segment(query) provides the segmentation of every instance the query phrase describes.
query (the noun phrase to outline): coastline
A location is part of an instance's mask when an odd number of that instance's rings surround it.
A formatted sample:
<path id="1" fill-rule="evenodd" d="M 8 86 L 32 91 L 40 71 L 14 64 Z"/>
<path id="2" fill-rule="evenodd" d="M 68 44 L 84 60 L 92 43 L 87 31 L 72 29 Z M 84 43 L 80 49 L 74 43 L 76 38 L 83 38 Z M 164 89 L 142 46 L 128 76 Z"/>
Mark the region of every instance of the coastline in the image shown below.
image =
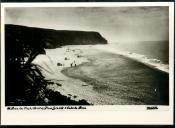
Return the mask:
<path id="1" fill-rule="evenodd" d="M 131 59 L 143 64 L 149 67 L 162 72 L 169 73 L 169 68 L 167 64 L 165 64 L 161 63 L 161 61 L 157 59 L 152 58 L 148 58 L 144 55 L 130 52 L 120 50 L 116 50 L 108 46 L 102 45 L 98 45 L 96 48 L 104 51 L 107 52 L 116 54 L 121 55 L 128 58 L 129 59 Z"/>
<path id="2" fill-rule="evenodd" d="M 57 59 L 51 57 L 50 59 L 55 61 L 54 66 L 58 62 L 63 62 L 65 66 L 55 66 L 52 74 L 48 74 L 48 72 L 42 71 L 43 75 L 44 74 L 45 78 L 49 79 L 56 82 L 57 83 L 61 84 L 61 86 L 57 86 L 56 84 L 47 86 L 47 88 L 56 91 L 65 96 L 70 97 L 70 99 L 77 101 L 83 99 L 87 101 L 88 103 L 93 104 L 146 104 L 150 104 L 148 102 L 142 101 L 138 102 L 139 99 L 135 96 L 134 96 L 138 103 L 134 102 L 130 102 L 125 98 L 116 98 L 116 100 L 111 100 L 111 98 L 115 98 L 107 94 L 104 99 L 104 94 L 102 93 L 104 89 L 108 89 L 107 84 L 105 82 L 93 75 L 94 79 L 92 79 L 91 72 L 88 68 L 84 68 L 82 71 L 83 66 L 91 65 L 93 60 L 96 60 L 92 57 L 97 55 L 100 58 L 97 54 L 109 54 L 119 58 L 124 58 L 129 62 L 136 63 L 143 66 L 140 66 L 149 70 L 154 70 L 150 72 L 157 72 L 153 74 L 158 74 L 161 76 L 165 76 L 161 72 L 157 71 L 153 68 L 143 64 L 125 56 L 112 53 L 108 53 L 96 48 L 96 46 L 92 46 L 90 45 L 88 46 L 82 46 L 84 47 L 76 46 L 67 46 L 58 49 L 59 52 L 59 57 L 57 56 L 59 59 Z M 70 61 L 62 59 L 60 57 L 65 55 L 73 59 L 70 59 L 76 62 L 76 66 L 70 66 Z M 154 102 L 150 102 L 152 104 L 164 104 L 168 104 L 167 98 L 163 101 L 157 101 L 153 98 L 155 100 Z M 80 57 L 77 57 L 77 53 L 74 52 L 78 49 Z M 67 55 L 66 49 L 70 49 L 70 50 Z M 162 95 L 163 91 L 159 91 L 160 95 Z M 161 86 L 161 88 L 165 88 L 162 85 Z M 117 64 L 120 65 L 120 63 Z M 76 73 L 79 72 L 78 74 Z"/>
<path id="3" fill-rule="evenodd" d="M 71 63 L 75 61 L 77 66 L 83 63 L 88 61 L 87 59 L 81 56 L 82 57 L 77 57 L 77 52 L 74 50 L 78 48 L 68 49 L 73 46 L 66 46 L 64 47 L 53 49 L 46 49 L 46 55 L 40 55 L 32 62 L 37 65 L 38 65 L 39 68 L 43 75 L 44 75 L 45 79 L 50 81 L 55 84 L 49 84 L 47 87 L 47 89 L 52 90 L 55 92 L 59 92 L 60 94 L 69 98 L 72 100 L 77 101 L 84 100 L 88 102 L 89 104 L 93 104 L 91 97 L 88 96 L 86 92 L 89 92 L 92 96 L 94 92 L 92 92 L 92 86 L 88 85 L 90 86 L 86 87 L 86 83 L 80 80 L 76 80 L 65 75 L 61 73 L 62 70 L 67 68 L 70 67 Z M 59 66 L 56 64 L 59 63 L 62 62 L 63 65 Z M 79 52 L 83 52 L 78 49 L 77 51 Z M 52 56 L 53 54 L 57 55 L 56 56 Z M 60 86 L 56 85 L 58 84 L 62 85 Z M 55 54 L 55 52 L 56 50 L 57 54 Z M 65 57 L 67 58 L 65 61 Z M 53 51 L 53 50 L 55 50 L 54 53 Z M 90 47 L 92 46 L 87 46 Z"/>

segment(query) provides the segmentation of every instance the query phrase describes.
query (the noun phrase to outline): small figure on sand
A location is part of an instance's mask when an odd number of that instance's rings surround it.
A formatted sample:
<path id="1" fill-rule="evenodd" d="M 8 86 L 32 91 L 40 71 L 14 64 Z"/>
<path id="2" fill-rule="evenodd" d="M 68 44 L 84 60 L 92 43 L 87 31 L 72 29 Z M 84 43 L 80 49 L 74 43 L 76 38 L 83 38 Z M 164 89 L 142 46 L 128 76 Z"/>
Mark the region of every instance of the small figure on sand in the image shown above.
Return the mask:
<path id="1" fill-rule="evenodd" d="M 157 92 L 157 88 L 156 87 L 154 91 Z"/>
<path id="2" fill-rule="evenodd" d="M 77 58 L 81 57 L 79 56 L 81 55 L 77 55 Z"/>
<path id="3" fill-rule="evenodd" d="M 71 50 L 68 48 L 67 47 L 66 52 L 69 52 Z"/>
<path id="4" fill-rule="evenodd" d="M 63 66 L 63 64 L 59 63 L 57 63 L 57 66 Z"/>
<path id="5" fill-rule="evenodd" d="M 75 66 L 76 68 L 77 65 L 75 61 L 75 59 L 70 65 L 71 67 Z"/>

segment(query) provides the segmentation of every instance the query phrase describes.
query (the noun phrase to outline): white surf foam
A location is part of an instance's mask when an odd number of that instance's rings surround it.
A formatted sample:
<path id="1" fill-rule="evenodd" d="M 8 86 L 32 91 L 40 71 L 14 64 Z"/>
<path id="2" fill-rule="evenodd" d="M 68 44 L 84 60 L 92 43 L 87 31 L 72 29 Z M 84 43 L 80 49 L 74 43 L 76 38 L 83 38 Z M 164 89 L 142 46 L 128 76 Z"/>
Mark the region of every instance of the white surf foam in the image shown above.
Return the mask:
<path id="1" fill-rule="evenodd" d="M 103 50 L 105 51 L 114 53 L 128 57 L 137 61 L 145 64 L 146 65 L 156 69 L 160 70 L 164 72 L 169 73 L 169 65 L 167 64 L 163 64 L 160 60 L 152 58 L 148 58 L 147 56 L 135 53 L 124 51 L 111 47 L 108 45 L 96 45 L 95 47 L 98 49 Z"/>

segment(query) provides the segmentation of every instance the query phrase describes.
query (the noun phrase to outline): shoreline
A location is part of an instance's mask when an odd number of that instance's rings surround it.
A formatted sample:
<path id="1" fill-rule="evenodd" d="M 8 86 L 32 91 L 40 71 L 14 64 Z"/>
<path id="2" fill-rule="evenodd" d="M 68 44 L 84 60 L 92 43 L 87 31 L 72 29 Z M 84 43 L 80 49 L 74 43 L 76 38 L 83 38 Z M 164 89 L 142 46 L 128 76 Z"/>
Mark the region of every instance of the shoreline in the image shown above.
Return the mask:
<path id="1" fill-rule="evenodd" d="M 91 88 L 86 88 L 82 89 L 82 85 L 86 85 L 86 83 L 81 81 L 82 80 L 76 80 L 68 77 L 61 73 L 61 69 L 62 70 L 69 67 L 73 60 L 74 61 L 75 61 L 77 65 L 75 66 L 77 66 L 82 63 L 88 61 L 84 58 L 77 58 L 76 55 L 70 54 L 69 55 L 70 51 L 74 51 L 76 49 L 70 49 L 68 53 L 66 50 L 67 50 L 69 46 L 65 46 L 65 47 L 54 49 L 54 50 L 58 51 L 59 54 L 60 52 L 59 56 L 56 56 L 57 59 L 56 60 L 54 56 L 52 59 L 51 55 L 48 60 L 48 57 L 50 55 L 46 54 L 47 56 L 39 56 L 36 59 L 33 63 L 37 64 L 40 68 L 42 73 L 48 81 L 49 80 L 50 80 L 56 84 L 50 84 L 47 88 L 60 93 L 60 94 L 69 98 L 72 100 L 77 101 L 83 100 L 87 101 L 90 105 L 93 104 L 93 103 L 86 99 L 87 95 L 84 95 L 85 93 L 84 94 L 79 92 L 79 94 L 77 94 L 78 89 L 84 91 L 82 92 L 91 91 Z M 52 64 L 46 66 L 45 64 L 49 62 L 51 60 L 52 60 Z M 61 62 L 64 64 L 60 66 L 57 66 L 57 62 Z M 48 49 L 47 53 L 52 54 L 52 49 Z M 48 72 L 48 66 L 51 70 L 52 65 L 53 67 L 52 71 Z M 68 57 L 68 60 L 64 60 L 65 55 L 66 56 Z M 62 84 L 58 87 L 56 83 Z M 61 57 L 63 58 L 60 58 Z M 77 59 L 79 60 L 76 60 Z M 74 88 L 76 89 L 73 89 Z"/>
<path id="2" fill-rule="evenodd" d="M 103 94 L 98 94 L 100 93 L 96 91 L 98 90 L 94 90 L 94 83 L 92 82 L 88 82 L 86 81 L 91 81 L 91 78 L 83 78 L 84 80 L 80 78 L 76 77 L 71 77 L 71 76 L 64 73 L 65 70 L 74 69 L 72 70 L 77 69 L 83 65 L 87 65 L 86 64 L 92 63 L 88 60 L 93 58 L 88 58 L 88 56 L 93 56 L 99 53 L 108 53 L 108 52 L 98 49 L 96 49 L 96 46 L 87 45 L 89 46 L 78 47 L 80 46 L 67 46 L 60 48 L 56 49 L 59 51 L 59 56 L 54 57 L 50 56 L 51 61 L 56 61 L 51 65 L 56 65 L 57 62 L 61 62 L 65 65 L 63 66 L 55 66 L 54 73 L 49 76 L 46 71 L 45 76 L 45 77 L 53 81 L 59 80 L 56 82 L 62 85 L 59 87 L 56 85 L 49 85 L 48 88 L 54 91 L 56 91 L 65 96 L 70 97 L 71 100 L 75 100 L 76 101 L 84 99 L 85 100 L 89 103 L 92 104 L 115 104 L 116 101 L 112 101 L 108 102 L 111 98 L 110 96 L 106 96 L 106 98 L 102 100 Z M 130 60 L 134 63 L 139 63 L 137 64 L 145 66 L 148 68 L 157 72 L 168 74 L 168 73 L 158 70 L 156 71 L 156 68 L 146 65 L 143 63 L 123 55 L 118 54 L 110 52 L 109 54 L 113 54 L 115 56 L 121 57 L 127 59 L 125 60 Z M 64 55 L 71 57 L 76 63 L 76 67 L 75 65 L 71 67 L 70 65 L 71 61 L 65 60 L 58 57 L 64 56 L 66 56 Z M 118 104 L 126 104 L 127 102 L 122 99 L 118 99 Z M 78 50 L 81 57 L 78 58 L 75 54 L 74 50 Z M 67 49 L 71 50 L 66 54 L 65 54 L 66 50 Z M 103 87 L 99 85 L 101 81 L 96 81 L 100 87 Z M 60 58 L 56 60 L 53 58 L 58 58 L 56 57 Z M 51 52 L 53 50 L 47 50 Z M 138 103 L 141 104 L 145 104 L 143 103 Z M 128 104 L 133 104 L 131 103 L 130 103 Z"/>
<path id="3" fill-rule="evenodd" d="M 169 72 L 161 70 L 152 65 L 142 62 L 138 60 L 124 55 L 118 54 L 119 55 L 123 56 L 123 57 L 134 61 L 144 65 L 145 66 L 151 69 L 161 73 L 169 75 Z"/>
<path id="4" fill-rule="evenodd" d="M 163 83 L 167 84 L 167 86 L 170 86 L 165 82 L 168 81 L 169 74 L 163 71 L 157 69 L 135 60 L 122 55 L 111 53 L 108 54 L 113 54 L 114 56 L 124 58 L 128 61 L 134 63 L 136 64 L 134 65 L 140 65 L 146 72 L 150 72 L 155 82 L 155 79 L 158 83 L 159 79 L 160 79 L 159 85 L 156 84 L 156 85 L 155 89 L 153 88 L 153 92 L 150 92 L 154 94 L 154 90 L 160 90 L 158 95 L 159 95 L 163 98 L 162 102 L 161 99 L 162 98 L 152 99 L 156 100 L 160 100 L 160 101 L 155 101 L 155 103 L 151 101 L 150 103 L 153 104 L 168 104 L 168 98 L 165 97 L 168 97 L 168 88 L 170 88 L 163 84 Z M 75 68 L 67 68 L 61 71 L 63 73 L 67 76 L 76 79 L 81 80 L 85 82 L 94 86 L 93 89 L 95 88 L 96 89 L 97 87 L 97 91 L 100 88 L 108 89 L 105 84 L 101 81 L 102 80 L 98 81 L 95 75 L 94 78 L 95 76 L 94 81 L 91 77 L 93 76 L 91 76 L 88 78 L 86 70 L 85 69 L 85 73 L 81 73 L 81 75 L 76 73 L 79 72 L 80 69 L 80 72 L 84 71 L 85 67 L 89 67 L 93 62 L 92 61 L 88 61 L 88 62 L 83 63 L 79 65 Z M 119 101 L 118 105 L 119 104 L 127 104 L 124 100 L 124 103 L 118 99 Z M 149 102 L 147 103 L 141 102 L 137 104 L 149 104 Z M 103 84 L 105 85 L 103 86 L 101 86 L 100 83 Z M 115 103 L 108 103 L 111 104 L 117 104 Z M 154 86 L 154 82 L 151 84 L 153 84 L 152 86 Z M 138 84 L 139 82 L 139 81 L 137 82 L 137 78 L 136 81 Z M 84 75 L 85 75 L 85 77 L 81 77 Z M 86 56 L 89 60 L 91 57 L 89 59 L 86 55 L 85 58 Z M 128 104 L 132 104 L 134 103 L 130 103 Z M 162 78 L 163 80 L 163 81 L 161 80 Z M 164 90 L 165 92 L 165 93 L 163 92 Z M 145 76 L 148 77 L 150 76 Z M 147 83 L 149 80 L 148 78 L 148 80 Z M 130 81 L 133 82 L 135 81 Z M 105 52 L 104 54 L 106 54 Z M 156 92 L 155 94 L 157 94 Z M 87 65 L 89 66 L 86 66 Z M 156 78 L 157 77 L 159 78 Z M 162 96 L 163 95 L 165 96 Z"/>
<path id="5" fill-rule="evenodd" d="M 141 54 L 126 52 L 128 51 L 115 50 L 109 47 L 108 47 L 109 49 L 108 50 L 103 46 L 105 45 L 98 45 L 96 48 L 107 52 L 116 54 L 121 55 L 128 58 L 129 59 L 131 59 L 138 62 L 143 64 L 149 67 L 159 71 L 164 72 L 169 74 L 169 66 L 168 68 L 167 66 L 165 70 L 165 66 L 169 65 L 168 64 L 158 63 L 149 62 L 147 61 L 154 60 L 161 62 L 159 61 L 161 60 L 153 59 L 149 58 L 149 60 L 145 55 L 141 55 Z M 162 65 L 164 65 L 164 68 L 162 68 Z M 134 54 L 136 55 L 134 57 L 133 53 Z"/>

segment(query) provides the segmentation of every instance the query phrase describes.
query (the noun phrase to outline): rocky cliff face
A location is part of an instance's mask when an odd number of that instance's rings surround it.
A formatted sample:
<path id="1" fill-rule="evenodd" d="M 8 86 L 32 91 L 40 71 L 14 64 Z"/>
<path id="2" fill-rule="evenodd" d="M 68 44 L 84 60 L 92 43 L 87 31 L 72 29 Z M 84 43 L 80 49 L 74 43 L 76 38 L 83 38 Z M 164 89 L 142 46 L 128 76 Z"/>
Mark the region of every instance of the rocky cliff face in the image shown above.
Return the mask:
<path id="1" fill-rule="evenodd" d="M 50 48 L 54 48 L 59 47 L 65 45 L 79 45 L 98 44 L 107 44 L 107 40 L 103 37 L 97 32 L 78 31 L 60 30 L 47 29 L 30 27 L 15 25 L 7 24 L 6 23 L 5 28 L 6 41 L 14 42 L 25 43 L 29 44 L 35 47 L 42 46 L 40 47 Z"/>
<path id="2" fill-rule="evenodd" d="M 58 92 L 55 92 L 46 88 L 48 84 L 54 84 L 54 83 L 47 81 L 41 73 L 37 66 L 31 63 L 37 55 L 41 54 L 45 54 L 44 48 L 56 48 L 65 45 L 75 45 L 98 44 L 104 44 L 108 42 L 98 33 L 96 32 L 70 31 L 62 31 L 47 29 L 36 28 L 14 25 L 5 25 L 5 96 L 5 106 L 12 105 L 53 105 L 65 105 L 69 104 L 74 105 L 88 105 L 89 103 L 84 100 L 74 101 L 67 97 L 62 95 Z"/>

